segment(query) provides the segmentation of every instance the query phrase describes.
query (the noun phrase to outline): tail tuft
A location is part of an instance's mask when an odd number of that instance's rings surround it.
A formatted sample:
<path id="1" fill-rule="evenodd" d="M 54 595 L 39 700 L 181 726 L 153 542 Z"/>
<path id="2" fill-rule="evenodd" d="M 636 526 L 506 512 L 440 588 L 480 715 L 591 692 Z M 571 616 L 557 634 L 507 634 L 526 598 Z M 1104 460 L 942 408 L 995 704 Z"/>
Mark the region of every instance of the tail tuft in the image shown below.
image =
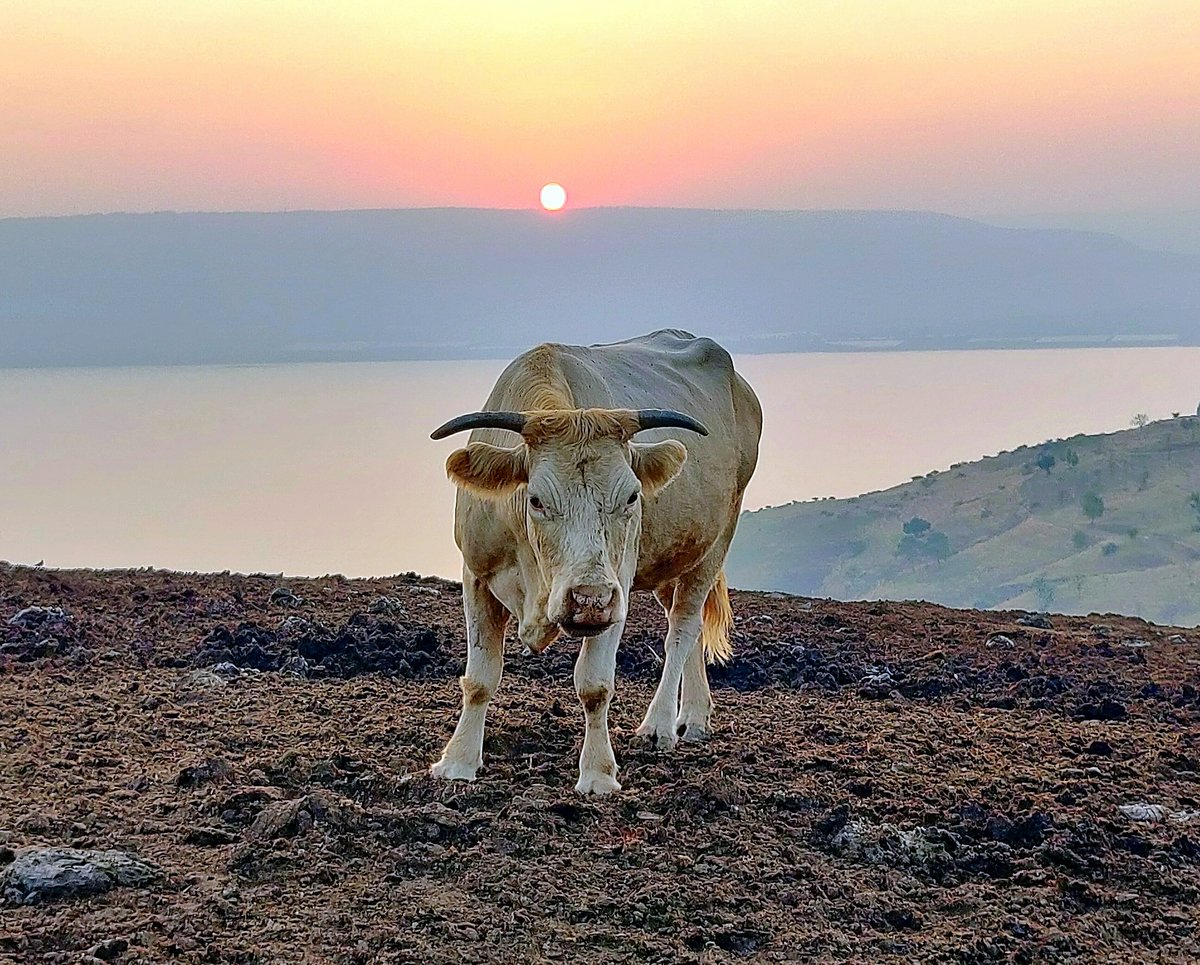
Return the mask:
<path id="1" fill-rule="evenodd" d="M 723 663 L 729 660 L 733 653 L 730 637 L 733 621 L 733 617 L 725 574 L 722 570 L 705 600 L 702 615 L 701 645 L 708 663 Z"/>

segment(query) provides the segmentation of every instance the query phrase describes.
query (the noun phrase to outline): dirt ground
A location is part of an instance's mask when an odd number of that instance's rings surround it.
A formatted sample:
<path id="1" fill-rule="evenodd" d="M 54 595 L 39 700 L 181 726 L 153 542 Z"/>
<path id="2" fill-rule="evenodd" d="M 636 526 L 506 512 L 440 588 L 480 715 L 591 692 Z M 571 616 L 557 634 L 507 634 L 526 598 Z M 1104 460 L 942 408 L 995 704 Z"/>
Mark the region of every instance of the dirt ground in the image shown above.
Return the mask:
<path id="1" fill-rule="evenodd" d="M 128 850 L 162 869 L 154 885 L 34 906 L 0 906 L 0 960 L 241 963 L 750 961 L 881 962 L 1197 962 L 1200 947 L 1200 634 L 1109 615 L 1018 623 L 1022 614 L 957 611 L 921 604 L 853 604 L 736 592 L 735 660 L 713 671 L 717 729 L 709 742 L 660 754 L 633 737 L 659 668 L 664 620 L 651 599 L 636 599 L 621 655 L 612 729 L 625 790 L 611 799 L 583 799 L 572 791 L 583 722 L 571 684 L 572 640 L 530 658 L 510 644 L 504 681 L 490 713 L 484 769 L 475 784 L 435 784 L 425 774 L 455 724 L 465 647 L 457 585 L 413 576 L 370 580 L 0 568 L 0 866 L 29 845 Z M 1162 805 L 1147 822 L 1119 810 L 1129 804 Z"/>

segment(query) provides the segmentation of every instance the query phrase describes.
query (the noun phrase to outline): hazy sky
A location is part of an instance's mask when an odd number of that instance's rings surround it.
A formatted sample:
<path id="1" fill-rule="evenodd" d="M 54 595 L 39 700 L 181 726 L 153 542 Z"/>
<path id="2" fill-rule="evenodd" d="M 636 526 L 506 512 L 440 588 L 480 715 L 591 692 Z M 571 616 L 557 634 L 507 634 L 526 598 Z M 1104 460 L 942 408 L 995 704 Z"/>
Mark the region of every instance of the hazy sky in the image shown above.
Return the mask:
<path id="1" fill-rule="evenodd" d="M 904 207 L 969 214 L 1198 208 L 1200 200 L 1200 1 L 1186 0 L 867 0 L 559 2 L 406 3 L 395 0 L 58 0 L 0 0 L 0 216 L 162 209 L 199 210 L 379 207 L 425 205 L 534 206 L 542 182 L 561 180 L 574 204 L 739 207 Z"/>

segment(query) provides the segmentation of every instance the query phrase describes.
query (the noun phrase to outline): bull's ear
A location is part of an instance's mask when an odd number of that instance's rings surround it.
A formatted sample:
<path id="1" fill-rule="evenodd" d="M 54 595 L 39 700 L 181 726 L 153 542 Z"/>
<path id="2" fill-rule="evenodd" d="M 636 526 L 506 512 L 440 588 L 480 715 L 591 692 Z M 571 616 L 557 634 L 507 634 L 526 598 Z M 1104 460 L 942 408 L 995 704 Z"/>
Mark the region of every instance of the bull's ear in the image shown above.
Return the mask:
<path id="1" fill-rule="evenodd" d="M 447 475 L 457 486 L 487 498 L 503 498 L 528 481 L 527 458 L 527 448 L 523 445 L 507 448 L 476 442 L 454 452 L 449 457 L 446 465 Z"/>
<path id="2" fill-rule="evenodd" d="M 669 484 L 679 473 L 687 459 L 687 450 L 683 444 L 675 440 L 666 440 L 661 442 L 643 444 L 631 443 L 632 459 L 632 467 L 646 494 L 651 495 Z"/>

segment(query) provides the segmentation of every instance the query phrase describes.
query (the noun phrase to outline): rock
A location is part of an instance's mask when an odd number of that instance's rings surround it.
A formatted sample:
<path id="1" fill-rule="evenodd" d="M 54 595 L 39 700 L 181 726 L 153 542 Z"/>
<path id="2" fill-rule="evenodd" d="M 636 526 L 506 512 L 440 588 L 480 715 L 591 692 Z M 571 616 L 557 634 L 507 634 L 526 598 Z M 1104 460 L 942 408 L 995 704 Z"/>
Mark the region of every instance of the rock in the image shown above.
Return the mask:
<path id="1" fill-rule="evenodd" d="M 216 664 L 209 668 L 211 672 L 227 679 L 232 679 L 242 675 L 242 670 L 238 666 L 228 661 L 224 661 Z"/>
<path id="2" fill-rule="evenodd" d="M 871 864 L 882 864 L 901 867 L 911 867 L 934 872 L 945 866 L 954 864 L 946 852 L 946 844 L 937 830 L 923 828 L 905 829 L 886 823 L 876 825 L 860 820 L 850 820 L 830 840 L 830 847 L 837 853 Z"/>
<path id="3" fill-rule="evenodd" d="M 439 597 L 440 593 L 436 588 L 429 586 L 417 585 L 409 588 L 409 593 L 416 595 L 423 595 L 435 597 Z"/>
<path id="4" fill-rule="evenodd" d="M 1129 638 L 1122 641 L 1122 646 L 1132 649 L 1144 649 L 1150 647 L 1151 643 L 1149 641 L 1139 638 Z"/>
<path id="5" fill-rule="evenodd" d="M 380 596 L 373 601 L 368 608 L 368 612 L 374 614 L 397 615 L 403 615 L 405 611 L 402 601 L 398 597 Z"/>
<path id="6" fill-rule="evenodd" d="M 213 758 L 196 765 L 183 768 L 176 777 L 176 786 L 185 789 L 194 788 L 209 783 L 231 780 L 233 773 L 233 767 L 227 762 L 218 758 Z"/>
<path id="7" fill-rule="evenodd" d="M 1111 721 L 1123 720 L 1129 715 L 1125 706 L 1121 703 L 1105 697 L 1098 704 L 1086 703 L 1078 708 L 1077 717 L 1086 720 Z"/>
<path id="8" fill-rule="evenodd" d="M 305 618 L 293 615 L 285 618 L 280 623 L 277 630 L 277 634 L 280 639 L 292 639 L 309 635 L 313 632 L 314 628 L 312 623 Z"/>
<path id="9" fill-rule="evenodd" d="M 1139 802 L 1118 806 L 1118 811 L 1131 821 L 1142 823 L 1160 823 L 1166 820 L 1168 813 L 1167 809 L 1161 805 Z"/>
<path id="10" fill-rule="evenodd" d="M 207 847 L 212 846 L 221 846 L 236 843 L 238 836 L 234 833 L 224 829 L 209 827 L 196 827 L 189 831 L 185 838 L 186 843 Z"/>
<path id="11" fill-rule="evenodd" d="M 273 590 L 268 598 L 270 603 L 291 608 L 296 608 L 302 605 L 303 600 L 294 593 L 290 588 L 280 586 Z"/>
<path id="12" fill-rule="evenodd" d="M 1008 636 L 1001 634 L 995 634 L 986 640 L 986 648 L 991 649 L 999 647 L 1010 649 L 1015 646 L 1014 641 Z"/>
<path id="13" fill-rule="evenodd" d="M 226 686 L 226 677 L 207 669 L 198 669 L 187 674 L 180 680 L 180 686 L 186 689 L 197 690 L 213 690 L 222 688 Z"/>
<path id="14" fill-rule="evenodd" d="M 1020 625 L 1047 630 L 1052 629 L 1052 624 L 1049 618 L 1049 613 L 1029 613 L 1017 618 L 1016 622 Z"/>
<path id="15" fill-rule="evenodd" d="M 1092 756 L 1112 757 L 1113 749 L 1109 742 L 1102 740 L 1094 740 L 1084 749 L 1083 753 Z"/>
<path id="16" fill-rule="evenodd" d="M 129 949 L 129 940 L 122 938 L 115 938 L 95 944 L 88 952 L 91 957 L 104 962 L 112 962 Z"/>
<path id="17" fill-rule="evenodd" d="M 17 851 L 12 862 L 0 874 L 0 901 L 15 905 L 33 905 L 41 902 L 101 893 L 117 887 L 147 885 L 158 879 L 162 874 L 154 865 L 125 852 L 32 847 Z"/>
<path id="18" fill-rule="evenodd" d="M 1118 810 L 1131 821 L 1141 823 L 1151 823 L 1156 824 L 1168 821 L 1175 824 L 1187 824 L 1200 820 L 1200 811 L 1190 810 L 1172 811 L 1162 805 L 1143 802 L 1137 802 L 1118 806 Z"/>
<path id="19" fill-rule="evenodd" d="M 42 628 L 49 624 L 63 624 L 69 622 L 72 618 L 68 612 L 59 607 L 30 606 L 20 610 L 7 621 L 8 625 L 28 630 Z"/>
<path id="20" fill-rule="evenodd" d="M 266 842 L 282 837 L 292 837 L 303 834 L 316 825 L 328 825 L 343 829 L 352 829 L 360 824 L 361 814 L 357 806 L 325 789 L 318 789 L 303 797 L 269 804 L 262 810 L 249 829 L 247 836 L 251 840 Z"/>
<path id="21" fill-rule="evenodd" d="M 277 787 L 263 785 L 237 787 L 216 802 L 209 802 L 205 809 L 206 813 L 219 814 L 221 818 L 229 823 L 247 824 L 267 805 L 280 800 L 282 793 Z"/>
<path id="22" fill-rule="evenodd" d="M 895 682 L 891 669 L 885 666 L 880 668 L 866 666 L 867 674 L 860 678 L 857 692 L 859 696 L 876 699 L 886 697 L 892 692 Z"/>
<path id="23" fill-rule="evenodd" d="M 1173 644 L 1186 644 L 1187 640 L 1182 634 L 1173 634 L 1167 638 L 1167 641 Z"/>
<path id="24" fill-rule="evenodd" d="M 293 654 L 286 659 L 280 668 L 280 673 L 291 676 L 306 679 L 310 676 L 310 668 L 307 660 L 302 656 L 298 654 Z"/>
<path id="25" fill-rule="evenodd" d="M 22 658 L 39 658 L 56 655 L 65 647 L 54 636 L 38 639 L 28 638 L 9 641 L 0 644 L 0 654 Z"/>

